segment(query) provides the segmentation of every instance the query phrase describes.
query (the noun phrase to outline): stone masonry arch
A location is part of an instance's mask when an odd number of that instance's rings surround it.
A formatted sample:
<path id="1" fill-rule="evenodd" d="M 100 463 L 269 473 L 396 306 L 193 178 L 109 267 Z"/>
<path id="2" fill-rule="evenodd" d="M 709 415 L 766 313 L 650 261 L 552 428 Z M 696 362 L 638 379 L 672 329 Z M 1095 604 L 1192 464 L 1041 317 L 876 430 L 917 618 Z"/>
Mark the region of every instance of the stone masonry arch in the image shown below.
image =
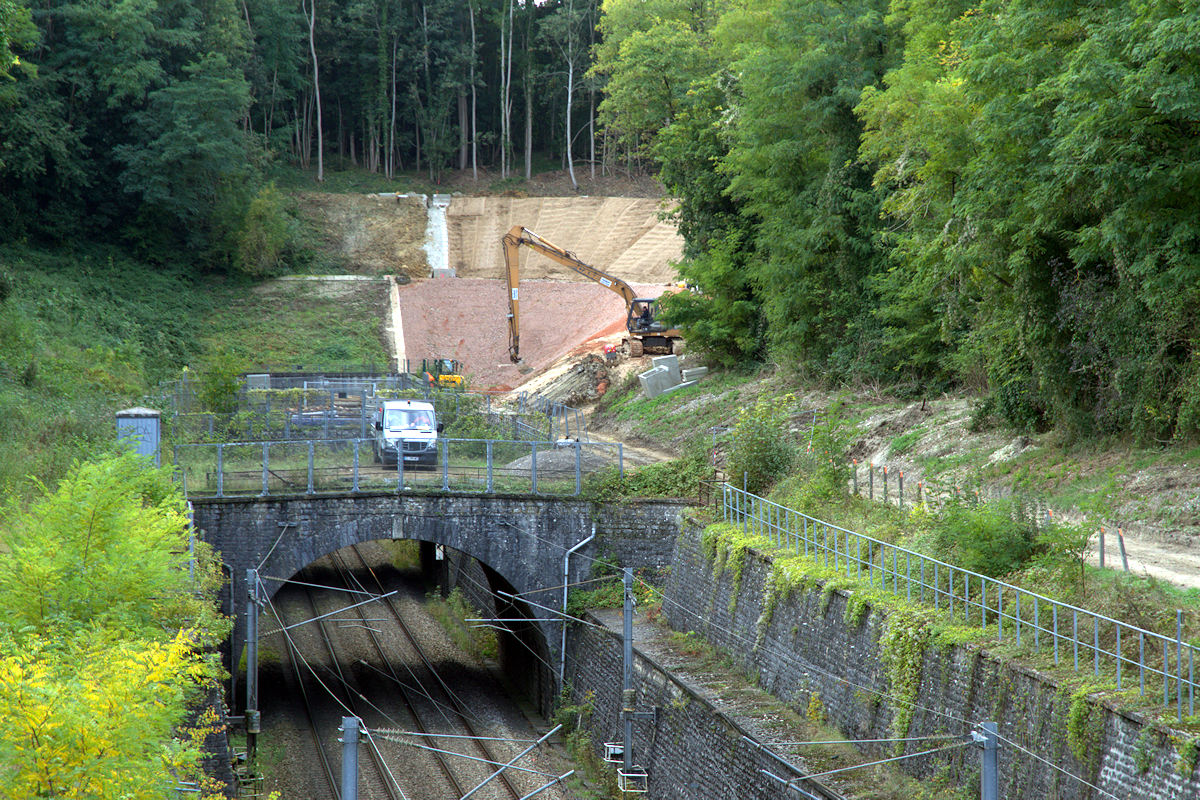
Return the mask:
<path id="1" fill-rule="evenodd" d="M 267 597 L 273 597 L 285 580 L 324 556 L 348 546 L 382 539 L 407 539 L 444 546 L 474 558 L 530 602 L 560 609 L 565 553 L 594 534 L 596 538 L 570 559 L 570 581 L 587 579 L 593 559 L 602 553 L 613 555 L 623 566 L 656 567 L 669 563 L 671 549 L 678 534 L 682 501 L 652 501 L 615 504 L 521 496 L 469 495 L 401 495 L 393 493 L 350 493 L 342 495 L 193 500 L 194 520 L 201 537 L 218 551 L 231 581 L 224 608 L 235 620 L 228 657 L 233 671 L 245 643 L 246 569 L 258 568 Z M 540 647 L 554 662 L 559 658 L 559 622 L 532 622 Z M 553 617 L 535 608 L 528 616 Z"/>

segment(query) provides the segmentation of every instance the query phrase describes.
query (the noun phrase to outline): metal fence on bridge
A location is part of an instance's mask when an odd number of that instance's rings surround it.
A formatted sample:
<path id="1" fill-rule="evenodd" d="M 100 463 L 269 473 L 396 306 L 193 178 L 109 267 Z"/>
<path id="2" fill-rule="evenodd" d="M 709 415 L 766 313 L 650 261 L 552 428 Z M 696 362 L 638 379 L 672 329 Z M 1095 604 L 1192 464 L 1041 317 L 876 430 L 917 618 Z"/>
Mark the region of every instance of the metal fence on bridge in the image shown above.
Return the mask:
<path id="1" fill-rule="evenodd" d="M 724 483 L 720 500 L 724 520 L 765 538 L 774 545 L 812 558 L 820 565 L 860 579 L 865 577 L 869 585 L 945 611 L 966 623 L 994 630 L 998 641 L 1011 641 L 1039 652 L 1052 649 L 1055 664 L 1069 657 L 1077 673 L 1089 662 L 1094 676 L 1115 683 L 1118 691 L 1130 689 L 1135 679 L 1140 696 L 1148 696 L 1161 683 L 1163 706 L 1176 705 L 1178 718 L 1194 714 L 1196 687 L 1194 668 L 1196 648 L 1182 639 L 1182 610 L 1176 610 L 1176 634 L 1174 638 L 1133 626 L 1092 611 L 1086 610 L 823 521 Z"/>
<path id="2" fill-rule="evenodd" d="M 624 476 L 623 448 L 621 444 L 551 441 L 460 439 L 438 438 L 435 462 L 423 470 L 399 457 L 395 466 L 376 464 L 372 438 L 361 438 L 183 444 L 174 447 L 174 460 L 188 497 L 258 497 L 282 494 L 327 494 L 354 491 L 396 491 L 419 490 L 471 493 L 526 493 L 551 496 L 580 496 L 586 475 L 614 466 Z"/>

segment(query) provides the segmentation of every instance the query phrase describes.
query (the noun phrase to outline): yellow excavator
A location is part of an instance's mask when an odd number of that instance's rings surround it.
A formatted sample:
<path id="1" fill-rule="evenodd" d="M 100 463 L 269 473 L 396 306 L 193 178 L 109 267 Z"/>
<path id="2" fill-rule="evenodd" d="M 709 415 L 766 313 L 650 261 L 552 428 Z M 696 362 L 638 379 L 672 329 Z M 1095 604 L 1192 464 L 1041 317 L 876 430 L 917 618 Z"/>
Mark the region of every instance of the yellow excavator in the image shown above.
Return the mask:
<path id="1" fill-rule="evenodd" d="M 629 336 L 624 342 L 631 357 L 639 357 L 646 353 L 670 354 L 682 333 L 676 329 L 669 329 L 655 318 L 657 300 L 653 298 L 638 298 L 632 287 L 623 280 L 581 261 L 575 254 L 548 241 L 522 226 L 516 225 L 502 238 L 509 295 L 509 358 L 514 363 L 520 363 L 519 344 L 519 249 L 523 246 L 543 255 L 618 294 L 625 300 L 627 312 L 626 326 Z"/>

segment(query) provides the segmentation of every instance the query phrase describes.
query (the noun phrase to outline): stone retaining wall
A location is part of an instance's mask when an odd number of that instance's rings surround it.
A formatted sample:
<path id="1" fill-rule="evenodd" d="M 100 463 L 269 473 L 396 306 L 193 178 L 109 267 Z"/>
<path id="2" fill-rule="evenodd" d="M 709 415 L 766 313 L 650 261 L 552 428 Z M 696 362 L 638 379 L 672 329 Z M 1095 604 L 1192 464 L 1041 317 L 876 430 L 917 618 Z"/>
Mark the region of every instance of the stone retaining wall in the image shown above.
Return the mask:
<path id="1" fill-rule="evenodd" d="M 1187 734 L 1174 734 L 1179 747 L 1166 734 L 1147 727 L 1139 715 L 1119 710 L 1086 695 L 1075 700 L 1077 685 L 1069 688 L 1036 671 L 1012 663 L 975 646 L 929 646 L 919 664 L 919 687 L 906 737 L 969 733 L 978 723 L 991 720 L 1000 724 L 1001 797 L 1079 799 L 1111 796 L 1133 798 L 1152 800 L 1200 797 L 1195 750 Z M 678 542 L 663 609 L 674 629 L 696 631 L 731 654 L 743 669 L 758 676 L 761 686 L 803 711 L 815 693 L 830 719 L 850 739 L 892 738 L 900 706 L 881 655 L 880 637 L 886 627 L 886 612 L 867 607 L 857 620 L 846 612 L 853 595 L 846 591 L 798 590 L 786 599 L 768 598 L 769 559 L 750 550 L 739 574 L 727 568 L 718 577 L 700 545 L 700 530 L 685 530 Z M 978 768 L 978 751 L 969 747 L 942 754 L 899 762 L 919 778 L 948 773 L 969 781 Z M 769 620 L 762 613 L 773 604 Z M 894 755 L 891 746 L 879 756 Z"/>

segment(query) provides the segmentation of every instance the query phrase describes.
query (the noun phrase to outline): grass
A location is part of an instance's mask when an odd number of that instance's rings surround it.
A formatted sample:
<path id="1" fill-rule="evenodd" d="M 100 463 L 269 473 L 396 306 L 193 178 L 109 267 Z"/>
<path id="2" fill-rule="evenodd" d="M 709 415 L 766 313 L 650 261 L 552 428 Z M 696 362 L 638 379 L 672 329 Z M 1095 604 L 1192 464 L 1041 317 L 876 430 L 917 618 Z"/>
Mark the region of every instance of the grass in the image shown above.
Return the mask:
<path id="1" fill-rule="evenodd" d="M 116 247 L 90 244 L 66 244 L 51 249 L 15 244 L 0 248 L 0 452 L 0 491 L 9 496 L 29 496 L 38 480 L 51 485 L 74 460 L 109 451 L 115 447 L 114 411 L 133 405 L 144 405 L 160 380 L 177 377 L 185 365 L 196 369 L 221 360 L 242 369 L 257 364 L 321 366 L 388 363 L 381 325 L 387 294 L 375 284 L 352 284 L 348 294 L 332 294 L 318 282 L 261 284 L 196 273 L 185 263 L 147 263 Z"/>
<path id="2" fill-rule="evenodd" d="M 209 352 L 226 351 L 244 368 L 272 367 L 311 368 L 350 365 L 374 365 L 383 370 L 390 361 L 383 337 L 381 320 L 385 317 L 387 297 L 384 285 L 371 282 L 338 285 L 331 290 L 320 282 L 298 281 L 252 286 L 239 284 L 222 287 L 219 306 L 206 321 L 203 341 Z"/>
<path id="3" fill-rule="evenodd" d="M 499 648 L 496 631 L 486 627 L 471 627 L 463 620 L 483 616 L 466 598 L 459 587 L 455 587 L 445 599 L 433 592 L 426 596 L 426 608 L 445 630 L 457 647 L 477 660 L 494 659 L 498 656 Z"/>
<path id="4" fill-rule="evenodd" d="M 728 423 L 739 406 L 742 389 L 752 382 L 753 376 L 737 373 L 719 373 L 705 378 L 693 386 L 650 399 L 645 397 L 635 374 L 606 395 L 601 409 L 605 416 L 610 416 L 619 422 L 630 423 L 633 435 L 640 438 L 667 443 L 695 438 L 698 432 L 705 433 L 712 427 Z"/>

